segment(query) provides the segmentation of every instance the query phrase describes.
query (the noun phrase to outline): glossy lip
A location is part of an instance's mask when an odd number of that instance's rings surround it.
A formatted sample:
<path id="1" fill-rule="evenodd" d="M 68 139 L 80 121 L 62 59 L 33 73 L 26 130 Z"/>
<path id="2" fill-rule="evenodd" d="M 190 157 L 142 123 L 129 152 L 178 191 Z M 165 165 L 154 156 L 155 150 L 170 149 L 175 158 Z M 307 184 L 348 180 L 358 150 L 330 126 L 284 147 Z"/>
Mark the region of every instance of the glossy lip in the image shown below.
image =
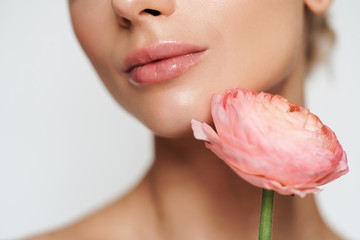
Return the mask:
<path id="1" fill-rule="evenodd" d="M 139 48 L 132 51 L 127 55 L 123 63 L 126 73 L 128 73 L 132 82 L 138 84 L 146 84 L 158 82 L 171 79 L 182 74 L 200 61 L 207 49 L 203 47 L 187 43 L 183 43 L 174 41 L 162 41 L 154 44 L 146 48 Z"/>

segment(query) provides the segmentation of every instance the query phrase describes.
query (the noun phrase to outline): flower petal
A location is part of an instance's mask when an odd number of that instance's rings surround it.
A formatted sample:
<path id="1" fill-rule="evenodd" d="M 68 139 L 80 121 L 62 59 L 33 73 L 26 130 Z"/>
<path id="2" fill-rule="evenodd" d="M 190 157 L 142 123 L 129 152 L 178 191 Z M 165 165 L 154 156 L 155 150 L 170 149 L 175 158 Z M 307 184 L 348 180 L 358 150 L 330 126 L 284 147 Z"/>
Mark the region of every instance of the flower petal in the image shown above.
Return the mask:
<path id="1" fill-rule="evenodd" d="M 348 172 L 347 160 L 346 155 L 338 141 L 335 134 L 314 115 L 309 110 L 287 100 L 281 96 L 237 88 L 228 91 L 223 95 L 215 94 L 212 98 L 211 111 L 216 131 L 207 124 L 192 120 L 192 126 L 195 138 L 206 141 L 206 146 L 222 159 L 242 178 L 256 186 L 274 190 L 282 194 L 296 194 L 303 197 L 307 194 L 320 191 L 317 187 L 334 180 Z"/>

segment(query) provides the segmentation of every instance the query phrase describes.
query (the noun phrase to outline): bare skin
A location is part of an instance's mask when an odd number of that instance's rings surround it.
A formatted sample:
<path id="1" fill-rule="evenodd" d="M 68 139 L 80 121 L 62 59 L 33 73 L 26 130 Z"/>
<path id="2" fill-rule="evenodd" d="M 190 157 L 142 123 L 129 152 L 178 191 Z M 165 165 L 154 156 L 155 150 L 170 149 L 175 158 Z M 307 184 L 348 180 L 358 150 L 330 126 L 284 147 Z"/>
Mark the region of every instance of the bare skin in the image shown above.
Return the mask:
<path id="1" fill-rule="evenodd" d="M 27 240 L 60 239 L 144 239 L 148 240 L 223 239 L 256 239 L 258 234 L 261 194 L 261 189 L 256 188 L 243 181 L 227 166 L 206 148 L 202 142 L 196 140 L 191 136 L 190 123 L 191 118 L 211 123 L 209 107 L 210 98 L 213 93 L 221 93 L 228 89 L 239 87 L 279 94 L 293 102 L 304 105 L 303 83 L 306 76 L 305 45 L 306 36 L 304 6 L 316 13 L 324 13 L 330 4 L 331 0 L 271 0 L 267 1 L 253 0 L 238 1 L 234 0 L 150 0 L 69 0 L 70 13 L 77 38 L 105 85 L 120 105 L 148 127 L 155 134 L 155 153 L 153 166 L 138 186 L 124 197 L 78 222 L 57 231 L 33 237 Z M 156 42 L 165 40 L 184 41 L 206 47 L 208 55 L 196 67 L 170 81 L 148 86 L 136 86 L 131 83 L 122 63 L 129 51 Z M 325 224 L 318 213 L 313 195 L 305 198 L 275 195 L 273 239 L 340 239 Z M 147 9 L 157 10 L 157 14 L 149 14 Z"/>
<path id="2" fill-rule="evenodd" d="M 156 150 L 157 156 L 154 166 L 139 185 L 131 192 L 123 198 L 77 223 L 58 231 L 35 237 L 28 240 L 57 239 L 142 239 L 157 240 L 166 239 L 256 239 L 258 228 L 261 190 L 246 183 L 236 175 L 220 160 L 203 147 L 203 144 L 190 139 L 184 139 L 171 141 L 161 138 L 156 138 L 157 146 Z M 275 195 L 273 230 L 273 239 L 339 239 L 323 222 L 317 210 L 313 196 L 307 196 L 304 200 L 297 197 Z M 191 141 L 191 148 L 196 148 L 197 154 L 194 158 L 193 151 L 187 152 Z M 173 152 L 180 153 L 174 156 Z"/>
<path id="3" fill-rule="evenodd" d="M 260 208 L 261 190 L 250 185 L 238 177 L 234 172 L 212 153 L 204 147 L 203 143 L 191 137 L 172 139 L 155 137 L 155 160 L 153 166 L 138 186 L 125 196 L 112 204 L 74 224 L 57 231 L 33 237 L 27 240 L 88 239 L 137 239 L 162 240 L 205 239 L 209 240 L 222 239 L 257 239 Z M 313 195 L 309 195 L 303 199 L 296 197 L 276 195 L 275 198 L 272 239 L 291 239 L 295 240 L 306 239 L 341 239 L 326 226 L 318 212 Z M 299 104 L 304 104 L 303 93 L 303 81 L 305 73 L 305 63 L 302 56 L 292 74 L 283 82 L 269 91 L 278 93 Z"/>

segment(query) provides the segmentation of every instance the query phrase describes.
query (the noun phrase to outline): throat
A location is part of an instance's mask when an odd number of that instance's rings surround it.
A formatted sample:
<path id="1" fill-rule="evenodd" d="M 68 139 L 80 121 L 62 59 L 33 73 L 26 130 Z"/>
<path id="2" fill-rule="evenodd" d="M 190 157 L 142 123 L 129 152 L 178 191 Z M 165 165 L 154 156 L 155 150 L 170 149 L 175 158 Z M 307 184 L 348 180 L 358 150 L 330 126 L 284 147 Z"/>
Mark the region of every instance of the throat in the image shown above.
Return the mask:
<path id="1" fill-rule="evenodd" d="M 261 190 L 245 182 L 239 177 L 220 159 L 215 156 L 212 152 L 205 148 L 204 143 L 196 140 L 189 139 L 182 139 L 172 140 L 155 137 L 155 161 L 146 178 L 151 188 L 151 194 L 161 227 L 165 231 L 166 239 L 185 234 L 198 234 L 197 237 L 191 236 L 185 236 L 181 239 L 213 239 L 209 236 L 201 235 L 211 233 L 219 239 L 231 239 L 230 236 L 224 237 L 224 235 L 235 231 L 243 236 L 247 232 L 251 233 L 250 239 L 257 236 L 261 196 Z"/>
<path id="2" fill-rule="evenodd" d="M 180 139 L 172 140 L 155 137 L 155 162 L 144 180 L 148 188 L 152 207 L 155 213 L 162 239 L 185 239 L 257 239 L 261 202 L 261 189 L 250 185 L 239 177 L 221 160 L 204 147 L 203 143 L 190 139 Z M 317 231 L 325 227 L 317 211 L 313 197 L 309 196 L 303 199 L 275 194 L 273 232 L 273 237 L 277 239 L 294 239 L 294 233 L 300 236 L 304 227 L 308 228 L 307 224 L 311 222 L 311 232 Z"/>

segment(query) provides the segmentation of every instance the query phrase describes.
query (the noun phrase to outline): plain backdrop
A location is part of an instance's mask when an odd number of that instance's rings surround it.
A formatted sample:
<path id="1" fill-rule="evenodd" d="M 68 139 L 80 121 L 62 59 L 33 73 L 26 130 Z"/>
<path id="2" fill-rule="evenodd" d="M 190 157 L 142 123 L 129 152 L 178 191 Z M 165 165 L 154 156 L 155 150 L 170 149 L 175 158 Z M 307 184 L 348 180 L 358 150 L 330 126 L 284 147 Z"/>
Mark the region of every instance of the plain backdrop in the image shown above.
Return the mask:
<path id="1" fill-rule="evenodd" d="M 93 211 L 123 194 L 136 184 L 151 164 L 152 142 L 151 134 L 138 122 L 122 110 L 109 95 L 86 58 L 73 34 L 67 7 L 67 1 L 43 0 L 29 1 L 25 0 L 9 1 L 1 0 L 0 5 L 0 239 L 13 239 L 40 231 L 51 229 L 73 221 Z M 328 67 L 322 66 L 313 71 L 307 84 L 307 106 L 335 131 L 348 156 L 350 173 L 342 178 L 325 186 L 325 190 L 317 196 L 321 212 L 328 224 L 347 239 L 360 239 L 359 215 L 360 153 L 359 139 L 360 131 L 360 102 L 359 98 L 360 84 L 360 14 L 360 2 L 355 0 L 335 1 L 330 10 L 331 21 L 337 33 L 337 43 Z"/>

